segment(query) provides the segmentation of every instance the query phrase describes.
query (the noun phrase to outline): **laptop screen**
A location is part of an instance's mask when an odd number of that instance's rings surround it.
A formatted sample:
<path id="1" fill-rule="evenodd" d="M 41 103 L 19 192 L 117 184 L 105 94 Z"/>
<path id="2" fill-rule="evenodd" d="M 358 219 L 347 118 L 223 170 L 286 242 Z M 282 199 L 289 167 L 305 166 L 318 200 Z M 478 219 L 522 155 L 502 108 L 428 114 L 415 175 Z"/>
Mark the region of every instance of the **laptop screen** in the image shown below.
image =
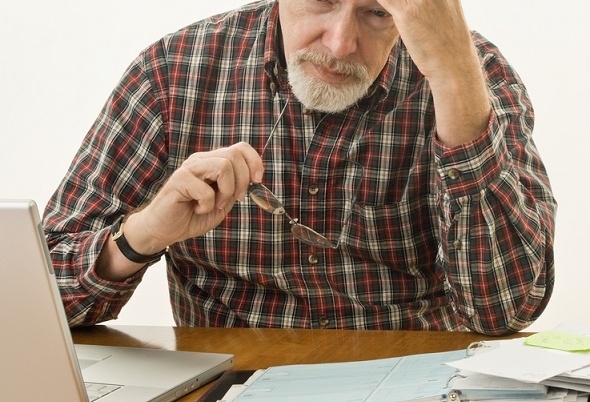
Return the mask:
<path id="1" fill-rule="evenodd" d="M 0 346 L 0 359 L 8 374 L 0 377 L 0 388 L 3 400 L 45 400 L 49 394 L 54 401 L 88 401 L 86 386 L 91 382 L 106 385 L 111 392 L 99 401 L 134 401 L 139 402 L 173 400 L 214 379 L 233 366 L 233 354 L 176 351 L 142 348 L 131 348 L 90 345 L 74 345 L 71 336 L 43 232 L 37 205 L 31 200 L 0 200 L 0 318 L 3 324 Z"/>

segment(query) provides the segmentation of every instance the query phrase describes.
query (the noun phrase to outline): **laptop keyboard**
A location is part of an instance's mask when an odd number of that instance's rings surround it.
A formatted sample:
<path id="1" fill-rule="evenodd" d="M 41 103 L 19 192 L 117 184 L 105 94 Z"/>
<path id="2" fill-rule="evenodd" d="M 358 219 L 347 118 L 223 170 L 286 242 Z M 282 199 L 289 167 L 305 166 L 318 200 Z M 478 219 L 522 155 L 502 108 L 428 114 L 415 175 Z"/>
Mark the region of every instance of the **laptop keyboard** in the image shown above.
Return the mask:
<path id="1" fill-rule="evenodd" d="M 85 384 L 87 393 L 89 398 L 90 402 L 98 400 L 103 397 L 122 387 L 119 385 L 96 383 L 92 383 L 86 382 Z"/>

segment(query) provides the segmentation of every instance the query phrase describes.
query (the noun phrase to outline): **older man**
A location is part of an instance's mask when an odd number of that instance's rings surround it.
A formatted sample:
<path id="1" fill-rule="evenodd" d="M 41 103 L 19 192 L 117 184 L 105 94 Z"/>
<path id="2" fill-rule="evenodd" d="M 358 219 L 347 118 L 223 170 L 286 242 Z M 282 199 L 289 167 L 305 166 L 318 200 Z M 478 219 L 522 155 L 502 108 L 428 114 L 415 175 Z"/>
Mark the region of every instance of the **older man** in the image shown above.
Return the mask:
<path id="1" fill-rule="evenodd" d="M 85 139 L 64 180 L 47 206 L 44 223 L 70 325 L 88 325 L 117 316 L 151 263 L 166 255 L 173 312 L 177 325 L 379 329 L 471 330 L 492 335 L 522 330 L 539 316 L 549 300 L 554 283 L 553 241 L 556 206 L 545 169 L 532 140 L 533 112 L 524 85 L 497 48 L 466 25 L 459 0 L 279 0 L 257 2 L 194 24 L 168 36 L 146 49 L 129 67 Z"/>

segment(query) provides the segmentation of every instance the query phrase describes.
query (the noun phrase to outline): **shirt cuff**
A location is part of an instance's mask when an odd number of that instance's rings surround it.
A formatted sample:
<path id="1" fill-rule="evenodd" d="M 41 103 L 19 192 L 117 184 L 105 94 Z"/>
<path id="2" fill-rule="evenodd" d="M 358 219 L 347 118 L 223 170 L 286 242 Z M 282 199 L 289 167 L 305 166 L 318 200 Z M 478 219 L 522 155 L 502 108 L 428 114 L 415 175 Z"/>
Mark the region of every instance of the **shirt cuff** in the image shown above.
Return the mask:
<path id="1" fill-rule="evenodd" d="M 101 278 L 96 272 L 96 266 L 100 252 L 111 234 L 110 227 L 102 230 L 91 240 L 94 243 L 89 247 L 93 250 L 83 258 L 91 258 L 84 265 L 88 267 L 81 276 L 80 281 L 81 286 L 84 287 L 89 294 L 98 299 L 109 302 L 128 300 L 131 296 L 141 281 L 147 269 L 148 265 L 124 281 L 111 281 Z"/>
<path id="2" fill-rule="evenodd" d="M 438 181 L 443 192 L 453 199 L 476 194 L 488 187 L 499 175 L 502 170 L 507 168 L 511 160 L 504 137 L 504 133 L 494 113 L 492 111 L 487 129 L 477 138 L 470 142 L 449 149 L 434 136 Z"/>

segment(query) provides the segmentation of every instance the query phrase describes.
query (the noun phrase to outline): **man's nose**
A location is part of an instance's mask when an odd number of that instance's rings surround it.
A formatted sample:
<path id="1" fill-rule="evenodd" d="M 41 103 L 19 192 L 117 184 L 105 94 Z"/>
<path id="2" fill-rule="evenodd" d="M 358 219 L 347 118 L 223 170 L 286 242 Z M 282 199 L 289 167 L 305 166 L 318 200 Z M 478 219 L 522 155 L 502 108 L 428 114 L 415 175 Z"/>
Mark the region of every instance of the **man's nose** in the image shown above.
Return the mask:
<path id="1" fill-rule="evenodd" d="M 322 39 L 323 45 L 329 49 L 334 57 L 342 59 L 349 55 L 354 53 L 357 49 L 358 43 L 359 27 L 355 17 L 351 15 L 343 16 L 341 15 L 327 22 Z"/>

